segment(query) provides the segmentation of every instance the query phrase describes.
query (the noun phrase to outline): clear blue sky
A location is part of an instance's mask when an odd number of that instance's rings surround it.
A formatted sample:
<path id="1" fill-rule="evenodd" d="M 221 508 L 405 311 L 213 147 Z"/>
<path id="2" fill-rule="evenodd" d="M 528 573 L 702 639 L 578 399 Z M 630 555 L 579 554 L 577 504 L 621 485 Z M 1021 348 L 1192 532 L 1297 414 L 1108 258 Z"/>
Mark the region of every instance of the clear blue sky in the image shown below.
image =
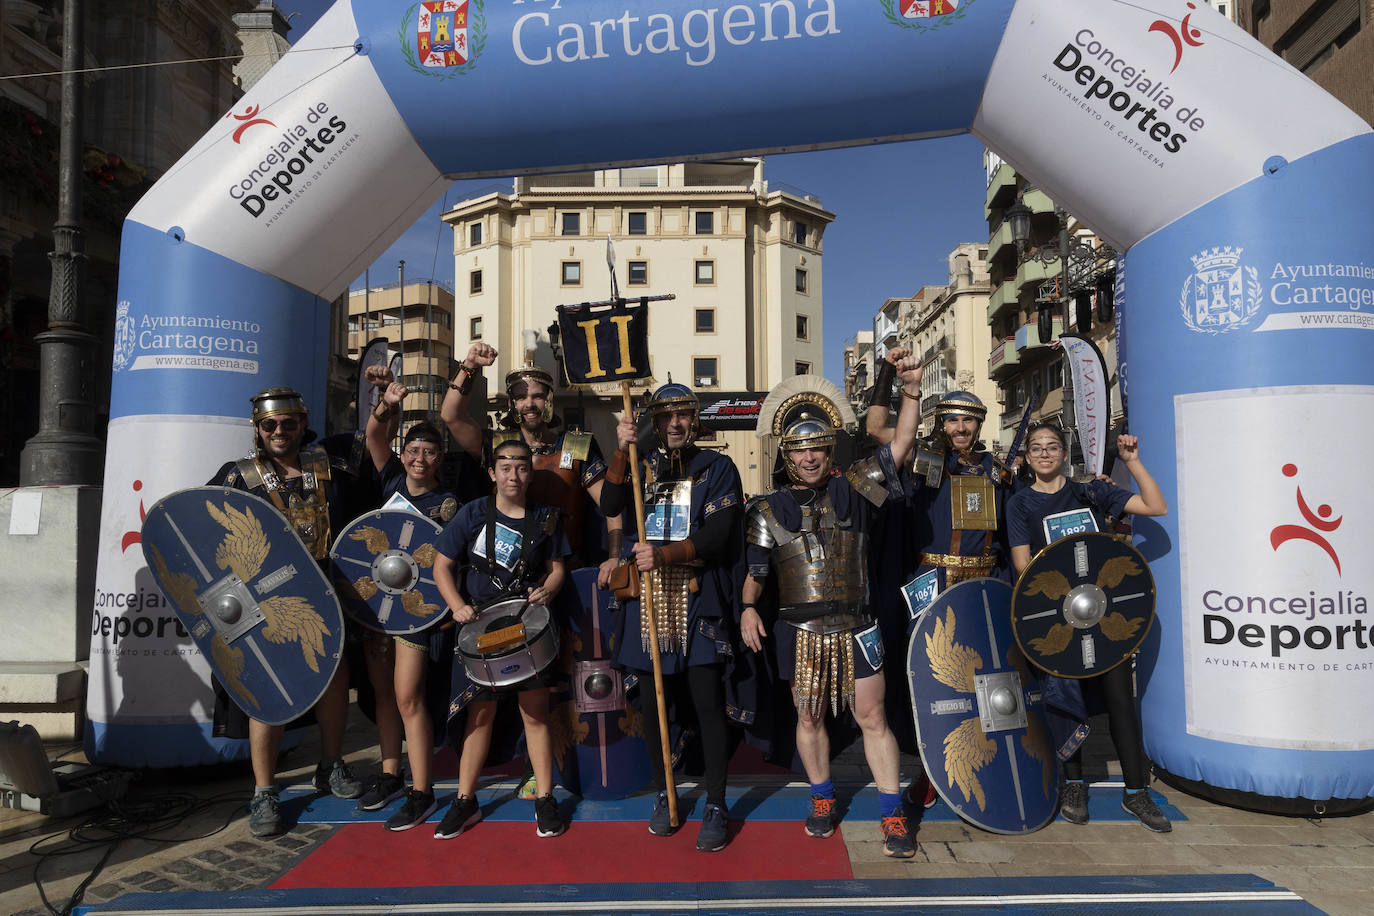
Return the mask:
<path id="1" fill-rule="evenodd" d="M 824 235 L 824 375 L 840 383 L 843 341 L 859 330 L 871 329 L 873 315 L 886 298 L 911 294 L 926 284 L 943 284 L 947 279 L 947 254 L 958 242 L 987 240 L 983 209 L 985 186 L 981 143 L 967 136 L 819 152 L 768 156 L 764 175 L 771 182 L 783 182 L 814 194 L 836 218 Z M 438 219 L 443 207 L 498 182 L 490 178 L 456 183 L 372 265 L 373 284 L 396 282 L 398 260 L 406 259 L 406 278 L 429 278 L 452 283 L 454 266 L 450 230 Z M 289 38 L 299 38 L 333 0 L 275 0 L 285 15 L 296 13 Z"/>

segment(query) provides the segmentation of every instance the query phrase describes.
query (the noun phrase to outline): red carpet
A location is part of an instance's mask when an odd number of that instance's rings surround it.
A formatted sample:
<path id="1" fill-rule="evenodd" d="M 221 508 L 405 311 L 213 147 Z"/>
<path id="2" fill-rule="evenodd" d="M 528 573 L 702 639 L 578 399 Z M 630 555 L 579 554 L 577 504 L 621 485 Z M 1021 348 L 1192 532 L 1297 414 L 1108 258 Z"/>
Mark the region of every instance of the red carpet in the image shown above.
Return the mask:
<path id="1" fill-rule="evenodd" d="M 823 841 L 808 838 L 797 822 L 749 822 L 732 824 L 730 844 L 718 854 L 699 853 L 694 846 L 699 821 L 692 820 L 670 838 L 651 838 L 643 822 L 575 822 L 561 838 L 537 839 L 533 823 L 487 821 L 453 840 L 437 841 L 429 824 L 402 833 L 387 833 L 379 823 L 346 825 L 271 887 L 275 889 L 406 887 L 572 883 L 668 882 L 850 879 L 852 872 L 841 832 Z"/>

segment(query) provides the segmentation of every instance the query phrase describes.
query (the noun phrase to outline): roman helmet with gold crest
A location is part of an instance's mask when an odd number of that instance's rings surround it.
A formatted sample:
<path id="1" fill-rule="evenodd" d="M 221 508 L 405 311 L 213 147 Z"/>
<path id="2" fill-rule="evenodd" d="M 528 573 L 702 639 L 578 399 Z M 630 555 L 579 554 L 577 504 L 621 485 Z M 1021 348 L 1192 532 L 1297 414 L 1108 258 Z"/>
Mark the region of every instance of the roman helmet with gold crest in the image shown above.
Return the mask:
<path id="1" fill-rule="evenodd" d="M 774 388 L 761 405 L 756 434 L 763 440 L 765 461 L 773 468 L 775 486 L 783 483 L 782 476 L 795 483 L 802 483 L 789 452 L 801 449 L 822 447 L 830 449 L 827 471 L 832 470 L 839 459 L 836 453 L 841 444 L 848 445 L 848 434 L 857 428 L 858 422 L 842 391 L 833 383 L 817 375 L 803 375 L 789 378 Z"/>

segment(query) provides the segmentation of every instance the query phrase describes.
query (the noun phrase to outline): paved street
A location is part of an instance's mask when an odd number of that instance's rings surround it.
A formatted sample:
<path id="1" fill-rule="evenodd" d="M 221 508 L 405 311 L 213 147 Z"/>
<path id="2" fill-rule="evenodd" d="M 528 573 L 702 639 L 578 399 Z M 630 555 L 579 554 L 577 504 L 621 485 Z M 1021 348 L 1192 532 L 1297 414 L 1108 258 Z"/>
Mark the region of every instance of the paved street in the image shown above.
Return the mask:
<path id="1" fill-rule="evenodd" d="M 877 822 L 846 819 L 842 831 L 855 879 L 971 879 L 998 877 L 1032 876 L 1250 873 L 1293 891 L 1329 914 L 1369 913 L 1369 892 L 1374 886 L 1374 814 L 1324 820 L 1277 817 L 1212 805 L 1157 783 L 1153 787 L 1186 816 L 1169 835 L 1154 834 L 1131 822 L 1093 823 L 1079 828 L 1060 821 L 1027 836 L 989 834 L 957 821 L 931 820 L 919 828 L 920 851 L 914 860 L 899 862 L 883 857 Z M 109 854 L 109 830 L 84 825 L 89 816 L 58 820 L 26 812 L 0 810 L 0 912 L 31 916 L 47 913 L 34 880 L 36 868 L 49 903 L 58 911 L 94 869 L 101 868 L 84 892 L 83 904 L 96 905 L 133 891 L 232 891 L 265 888 L 339 828 L 328 824 L 301 824 L 284 836 L 260 841 L 249 835 L 243 803 L 251 780 L 246 766 L 143 773 L 125 800 L 149 822 L 160 826 L 151 836 L 126 838 Z M 1094 729 L 1086 768 L 1089 779 L 1106 780 L 1118 775 L 1104 726 Z M 370 730 L 355 710 L 349 733 L 349 759 L 360 773 L 376 767 L 375 748 L 365 746 Z M 866 780 L 860 748 L 852 747 L 838 759 L 834 777 L 842 797 Z M 284 759 L 286 782 L 303 783 L 309 779 L 316 752 L 310 738 Z M 565 838 L 551 842 L 576 842 L 576 821 Z M 753 777 L 762 784 L 780 784 L 781 777 Z M 39 840 L 42 861 L 30 850 Z"/>

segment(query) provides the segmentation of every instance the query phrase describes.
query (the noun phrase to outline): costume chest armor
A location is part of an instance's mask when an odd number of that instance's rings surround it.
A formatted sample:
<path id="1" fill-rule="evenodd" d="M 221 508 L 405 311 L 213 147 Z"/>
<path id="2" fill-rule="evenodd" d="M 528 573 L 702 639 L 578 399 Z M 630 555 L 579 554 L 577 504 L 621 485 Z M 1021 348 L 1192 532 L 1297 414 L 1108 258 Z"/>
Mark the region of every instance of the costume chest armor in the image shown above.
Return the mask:
<path id="1" fill-rule="evenodd" d="M 867 594 L 866 537 L 849 522 L 838 519 L 827 493 L 823 494 L 810 505 L 800 507 L 801 521 L 798 531 L 791 531 L 782 526 L 766 501 L 760 500 L 749 508 L 746 530 L 749 541 L 770 551 L 778 575 L 780 616 L 787 622 L 811 632 L 828 633 L 860 627 L 869 621 L 863 609 Z"/>
<path id="2" fill-rule="evenodd" d="M 320 560 L 327 559 L 332 538 L 328 503 L 325 486 L 331 477 L 330 459 L 324 449 L 317 446 L 308 446 L 300 452 L 299 460 L 302 472 L 300 493 L 294 492 L 283 482 L 270 463 L 255 457 L 242 459 L 236 463 L 237 469 L 250 490 L 263 490 L 275 507 L 288 521 L 314 558 Z"/>

